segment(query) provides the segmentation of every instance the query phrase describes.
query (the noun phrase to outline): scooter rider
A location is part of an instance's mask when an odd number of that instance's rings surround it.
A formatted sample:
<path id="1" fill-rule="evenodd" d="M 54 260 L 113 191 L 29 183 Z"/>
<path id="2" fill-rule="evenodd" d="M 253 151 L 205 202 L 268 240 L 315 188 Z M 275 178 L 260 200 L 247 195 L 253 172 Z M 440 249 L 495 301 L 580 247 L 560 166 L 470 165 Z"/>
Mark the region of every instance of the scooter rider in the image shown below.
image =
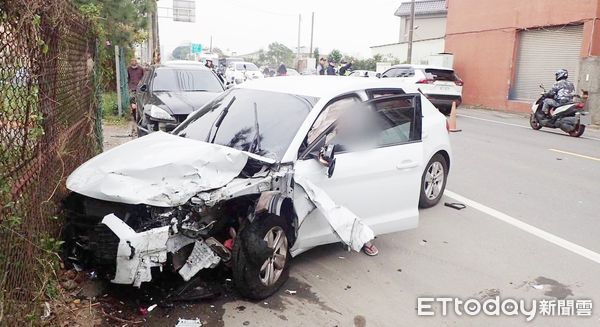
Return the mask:
<path id="1" fill-rule="evenodd" d="M 565 69 L 559 69 L 555 74 L 557 82 L 553 85 L 552 89 L 546 93 L 547 98 L 544 100 L 543 109 L 544 114 L 548 115 L 550 108 L 556 108 L 566 104 L 572 102 L 575 94 L 575 88 L 573 83 L 568 80 L 568 71 Z"/>

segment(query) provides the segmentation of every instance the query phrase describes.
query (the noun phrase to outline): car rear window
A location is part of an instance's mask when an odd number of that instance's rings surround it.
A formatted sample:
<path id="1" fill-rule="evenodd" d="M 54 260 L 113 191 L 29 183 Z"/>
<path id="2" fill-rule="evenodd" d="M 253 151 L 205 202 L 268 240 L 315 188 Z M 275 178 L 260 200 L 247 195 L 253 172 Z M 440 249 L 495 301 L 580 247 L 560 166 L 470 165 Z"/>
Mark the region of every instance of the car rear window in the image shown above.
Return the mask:
<path id="1" fill-rule="evenodd" d="M 224 90 L 216 75 L 207 69 L 184 69 L 160 68 L 155 70 L 152 88 L 154 92 L 196 92 L 200 91 L 217 92 L 223 92 Z"/>
<path id="2" fill-rule="evenodd" d="M 458 77 L 453 70 L 431 69 L 425 69 L 425 71 L 426 75 L 431 76 L 433 80 L 442 81 L 458 81 L 459 79 Z"/>

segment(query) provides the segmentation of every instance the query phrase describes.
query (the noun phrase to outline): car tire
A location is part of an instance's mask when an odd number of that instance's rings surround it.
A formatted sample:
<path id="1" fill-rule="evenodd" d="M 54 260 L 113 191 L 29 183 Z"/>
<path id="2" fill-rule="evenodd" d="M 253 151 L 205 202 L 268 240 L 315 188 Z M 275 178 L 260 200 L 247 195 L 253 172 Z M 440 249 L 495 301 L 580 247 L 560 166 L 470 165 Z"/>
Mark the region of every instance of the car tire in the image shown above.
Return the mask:
<path id="1" fill-rule="evenodd" d="M 237 290 L 243 296 L 251 299 L 260 300 L 268 297 L 277 291 L 287 280 L 289 276 L 289 263 L 291 256 L 289 250 L 290 243 L 289 238 L 290 227 L 283 217 L 272 214 L 267 214 L 260 217 L 256 217 L 253 223 L 241 230 L 235 241 L 233 249 L 233 280 Z M 279 239 L 279 243 L 275 242 Z"/>
<path id="2" fill-rule="evenodd" d="M 448 173 L 448 165 L 447 161 L 443 155 L 437 152 L 429 161 L 422 175 L 420 191 L 419 208 L 429 208 L 435 206 L 441 199 L 445 189 Z"/>

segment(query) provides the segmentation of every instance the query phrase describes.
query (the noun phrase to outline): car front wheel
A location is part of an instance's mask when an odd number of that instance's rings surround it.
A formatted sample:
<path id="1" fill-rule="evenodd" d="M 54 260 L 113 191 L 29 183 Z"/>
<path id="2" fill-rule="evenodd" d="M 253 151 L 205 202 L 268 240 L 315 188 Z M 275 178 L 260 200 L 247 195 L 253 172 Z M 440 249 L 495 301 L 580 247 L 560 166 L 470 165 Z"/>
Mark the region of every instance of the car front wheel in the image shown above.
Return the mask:
<path id="1" fill-rule="evenodd" d="M 289 276 L 289 262 L 290 258 L 288 237 L 289 233 L 289 225 L 284 218 L 273 214 L 269 214 L 262 217 L 257 217 L 253 223 L 242 230 L 236 239 L 233 250 L 233 278 L 236 288 L 243 296 L 253 299 L 263 299 L 275 293 L 285 282 Z"/>
<path id="2" fill-rule="evenodd" d="M 448 164 L 444 156 L 437 152 L 428 163 L 422 177 L 419 205 L 420 208 L 427 208 L 435 206 L 440 200 L 445 189 L 448 172 Z"/>

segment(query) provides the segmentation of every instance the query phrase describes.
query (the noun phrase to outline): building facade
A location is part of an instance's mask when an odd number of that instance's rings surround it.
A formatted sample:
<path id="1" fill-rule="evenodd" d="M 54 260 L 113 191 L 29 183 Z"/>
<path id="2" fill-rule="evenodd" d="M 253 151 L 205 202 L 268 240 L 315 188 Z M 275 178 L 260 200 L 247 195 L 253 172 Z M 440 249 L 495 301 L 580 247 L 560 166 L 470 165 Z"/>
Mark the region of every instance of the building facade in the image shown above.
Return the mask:
<path id="1" fill-rule="evenodd" d="M 418 64 L 426 61 L 428 56 L 444 52 L 444 38 L 446 31 L 447 17 L 446 4 L 445 0 L 424 0 L 415 2 L 415 18 L 413 38 L 413 50 L 412 63 Z M 380 55 L 385 58 L 396 59 L 402 62 L 407 62 L 408 38 L 410 27 L 411 4 L 410 1 L 405 1 L 399 7 L 394 14 L 400 18 L 399 37 L 399 42 L 382 45 L 371 46 L 372 55 Z"/>
<path id="2" fill-rule="evenodd" d="M 579 91 L 584 90 L 590 92 L 589 108 L 596 123 L 600 122 L 599 82 L 600 64 L 600 23 L 598 19 L 600 11 L 600 0 L 493 0 L 448 0 L 448 18 L 446 30 L 445 51 L 454 54 L 454 67 L 465 83 L 463 90 L 463 103 L 505 110 L 526 112 L 530 110 L 531 103 L 540 93 L 539 84 L 542 83 L 549 88 L 554 81 L 554 71 L 563 68 L 569 69 L 572 80 Z"/>

